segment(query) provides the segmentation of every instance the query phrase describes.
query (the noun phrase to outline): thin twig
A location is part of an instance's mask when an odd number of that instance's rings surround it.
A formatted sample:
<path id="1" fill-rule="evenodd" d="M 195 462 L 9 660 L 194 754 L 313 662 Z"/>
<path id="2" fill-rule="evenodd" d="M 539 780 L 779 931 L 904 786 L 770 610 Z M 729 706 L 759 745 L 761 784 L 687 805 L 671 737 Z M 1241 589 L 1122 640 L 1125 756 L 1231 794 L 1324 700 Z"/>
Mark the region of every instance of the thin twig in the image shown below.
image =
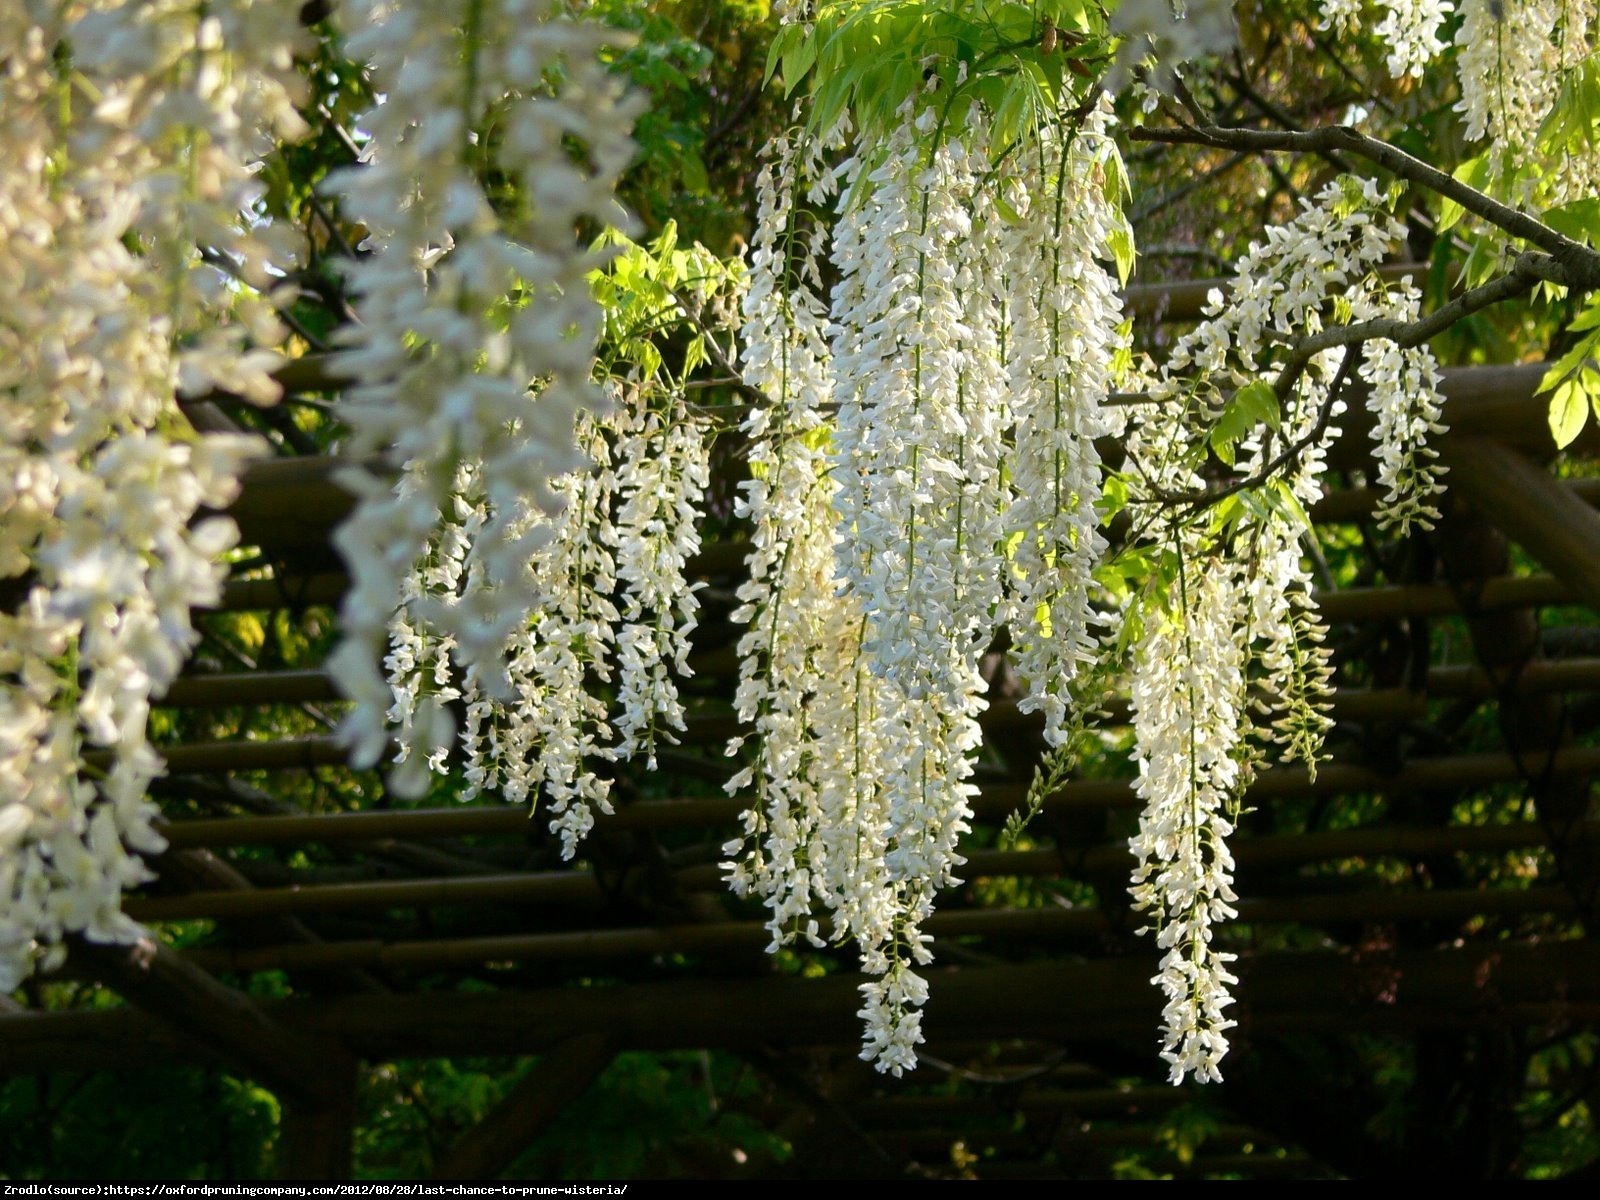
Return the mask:
<path id="1" fill-rule="evenodd" d="M 771 407 L 776 407 L 763 391 L 744 382 L 737 368 L 728 355 L 723 351 L 714 334 L 687 299 L 674 289 L 667 288 L 680 309 L 701 334 L 711 359 L 731 380 L 729 386 Z"/>
<path id="2" fill-rule="evenodd" d="M 1217 490 L 1186 492 L 1168 492 L 1157 489 L 1153 491 L 1154 498 L 1163 504 L 1188 506 L 1191 514 L 1197 513 L 1239 492 L 1263 484 L 1323 437 L 1337 407 L 1341 392 L 1356 358 L 1354 346 L 1347 348 L 1312 428 L 1271 459 L 1253 475 L 1236 480 Z"/>
<path id="3" fill-rule="evenodd" d="M 1552 256 L 1533 252 L 1523 252 L 1506 273 L 1464 293 L 1427 316 L 1413 320 L 1382 318 L 1331 328 L 1297 343 L 1294 354 L 1308 358 L 1325 349 L 1376 339 L 1387 339 L 1404 348 L 1416 347 L 1466 317 L 1485 308 L 1529 291 L 1542 280 L 1561 283 L 1563 274 Z"/>

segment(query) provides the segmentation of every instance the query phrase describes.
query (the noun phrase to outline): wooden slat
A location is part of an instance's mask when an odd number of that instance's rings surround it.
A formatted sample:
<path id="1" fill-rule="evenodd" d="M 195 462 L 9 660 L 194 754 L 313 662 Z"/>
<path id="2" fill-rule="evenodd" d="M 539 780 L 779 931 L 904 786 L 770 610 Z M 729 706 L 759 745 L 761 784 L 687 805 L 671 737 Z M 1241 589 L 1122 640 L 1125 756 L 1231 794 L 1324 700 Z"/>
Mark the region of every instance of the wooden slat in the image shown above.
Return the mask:
<path id="1" fill-rule="evenodd" d="M 407 941 L 364 940 L 254 947 L 202 947 L 189 952 L 189 958 L 212 969 L 242 972 L 357 967 L 411 970 L 510 963 L 602 961 L 672 955 L 757 956 L 772 939 L 763 921 L 732 921 L 704 924 Z M 1375 921 L 1462 920 L 1476 916 L 1563 915 L 1574 911 L 1573 895 L 1559 886 L 1519 889 L 1462 889 L 1408 892 L 1392 890 L 1240 900 L 1236 905 L 1239 924 L 1340 923 Z M 1115 934 L 1125 923 L 1125 913 L 1085 908 L 977 909 L 937 912 L 922 925 L 923 931 L 940 939 L 976 936 L 1001 940 L 1036 941 Z"/>
<path id="2" fill-rule="evenodd" d="M 251 816 L 175 821 L 162 828 L 172 845 L 179 848 L 362 841 L 391 837 L 417 839 L 433 837 L 514 836 L 530 831 L 531 814 L 524 808 L 461 807 L 285 816 Z M 1314 778 L 1303 768 L 1274 768 L 1260 774 L 1247 794 L 1252 803 L 1295 796 L 1367 792 L 1386 794 L 1419 789 L 1466 789 L 1520 781 L 1530 765 L 1543 777 L 1600 775 L 1600 748 L 1574 746 L 1531 765 L 1506 754 L 1481 754 L 1414 760 L 1393 774 L 1357 764 L 1322 764 Z M 737 822 L 747 802 L 741 796 L 628 803 L 603 820 L 608 829 L 650 830 L 713 827 Z M 1137 808 L 1139 802 L 1129 778 L 1070 782 L 1045 799 L 1046 810 Z M 976 814 L 985 819 L 1003 819 L 1023 802 L 1026 789 L 1018 784 L 985 786 L 973 801 Z"/>
<path id="3" fill-rule="evenodd" d="M 603 904 L 608 893 L 588 871 L 510 873 L 468 878 L 446 877 L 290 886 L 244 890 L 199 890 L 177 895 L 127 898 L 123 909 L 137 920 L 241 919 L 382 909 L 501 904 L 571 906 Z M 1549 833 L 1538 821 L 1507 824 L 1438 828 L 1374 827 L 1233 839 L 1229 848 L 1240 870 L 1314 862 L 1334 858 L 1410 858 L 1424 855 L 1497 852 L 1543 845 Z M 962 849 L 967 861 L 958 873 L 965 878 L 1069 875 L 1083 878 L 1128 871 L 1133 860 L 1124 842 L 1077 849 L 1013 851 Z M 680 891 L 722 891 L 726 887 L 724 870 L 710 864 L 682 869 L 671 877 Z M 1600 840 L 1600 820 L 1570 830 L 1565 841 L 1574 844 Z"/>

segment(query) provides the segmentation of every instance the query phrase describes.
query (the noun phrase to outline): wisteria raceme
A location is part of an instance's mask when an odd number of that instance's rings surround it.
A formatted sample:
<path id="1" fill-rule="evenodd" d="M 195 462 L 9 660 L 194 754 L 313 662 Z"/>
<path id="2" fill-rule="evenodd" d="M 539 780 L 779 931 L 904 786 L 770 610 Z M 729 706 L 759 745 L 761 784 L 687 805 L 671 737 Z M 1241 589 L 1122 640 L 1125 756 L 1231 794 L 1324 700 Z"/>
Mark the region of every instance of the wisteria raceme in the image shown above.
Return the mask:
<path id="1" fill-rule="evenodd" d="M 1388 46 L 1386 64 L 1391 75 L 1397 79 L 1406 76 L 1421 78 L 1430 64 L 1444 51 L 1445 45 L 1440 37 L 1444 25 L 1455 9 L 1449 0 L 1381 0 L 1386 14 L 1373 33 Z"/>
<path id="2" fill-rule="evenodd" d="M 1365 344 L 1359 374 L 1369 385 L 1367 407 L 1376 417 L 1372 435 L 1377 444 L 1377 481 L 1385 490 L 1376 513 L 1379 528 L 1396 527 L 1402 537 L 1414 526 L 1429 530 L 1440 515 L 1432 500 L 1445 490 L 1442 480 L 1445 471 L 1428 439 L 1445 432 L 1442 416 L 1441 377 L 1434 356 L 1427 346 L 1402 347 L 1388 339 L 1375 339 Z M 1408 283 L 1354 301 L 1359 320 L 1382 316 L 1414 321 L 1420 309 L 1421 294 Z"/>
<path id="3" fill-rule="evenodd" d="M 487 707 L 497 732 L 494 762 L 504 798 L 510 803 L 543 802 L 565 857 L 571 858 L 599 814 L 611 812 L 610 779 L 597 768 L 615 756 L 607 703 L 593 688 L 613 680 L 612 659 L 620 615 L 612 598 L 616 587 L 616 536 L 611 514 L 617 486 L 604 418 L 579 417 L 579 447 L 593 460 L 592 468 L 569 473 L 553 483 L 559 506 L 547 519 L 549 540 L 529 564 L 527 585 L 538 606 L 530 626 L 511 635 L 505 652 L 513 695 L 509 703 L 491 699 L 471 674 L 471 700 Z"/>
<path id="4" fill-rule="evenodd" d="M 171 683 L 196 640 L 190 609 L 217 602 L 223 572 L 216 560 L 238 537 L 230 520 L 195 516 L 230 501 L 253 438 L 196 434 L 175 407 L 176 391 L 222 385 L 263 403 L 277 396 L 268 372 L 280 332 L 264 293 L 283 250 L 244 219 L 257 193 L 250 172 L 266 138 L 298 134 L 286 79 L 298 31 L 294 5 L 225 3 L 203 10 L 177 4 L 8 6 L 0 14 L 0 45 L 7 46 L 0 97 L 0 281 L 6 292 L 0 326 L 0 578 L 28 577 L 24 600 L 0 616 L 0 988 L 8 992 L 38 965 L 59 963 L 69 932 L 102 942 L 132 942 L 139 928 L 120 911 L 122 890 L 150 878 L 141 856 L 165 848 L 145 788 L 164 767 L 145 730 L 151 703 Z M 233 290 L 197 254 L 203 241 L 245 285 Z M 104 773 L 93 783 L 81 763 L 86 745 L 107 751 Z M 253 36 L 249 44 L 224 43 L 224 34 Z M 73 72 L 59 70 L 69 46 Z"/>
<path id="5" fill-rule="evenodd" d="M 741 586 L 741 679 L 735 703 L 753 733 L 730 744 L 731 754 L 753 741 L 753 761 L 728 784 L 731 791 L 754 788 L 743 839 L 728 843 L 730 881 L 736 893 L 759 895 L 769 907 L 773 949 L 798 938 L 820 947 L 829 931 L 856 940 L 873 980 L 862 988 L 867 1039 L 863 1055 L 897 1074 L 913 1064 L 926 988 L 911 967 L 928 959 L 925 941 L 906 926 L 907 914 L 921 910 L 931 889 L 890 870 L 891 818 L 881 776 L 903 746 L 895 705 L 904 702 L 898 688 L 876 670 L 866 649 L 867 622 L 855 597 L 834 581 L 840 533 L 833 505 L 837 485 L 819 435 L 833 387 L 817 258 L 825 245 L 805 227 L 832 195 L 832 180 L 820 158 L 826 142 L 796 130 L 772 146 L 758 186 L 761 204 L 745 304 L 744 379 L 772 402 L 747 418 L 752 474 L 739 508 L 753 523 L 750 580 Z"/>
<path id="6" fill-rule="evenodd" d="M 1177 594 L 1145 611 L 1133 665 L 1138 789 L 1147 806 L 1132 846 L 1139 861 L 1131 889 L 1139 907 L 1153 912 L 1164 957 L 1160 982 L 1168 994 L 1164 1051 L 1174 1077 L 1217 1078 L 1226 1040 L 1230 956 L 1211 947 L 1214 926 L 1231 916 L 1230 813 L 1260 754 L 1259 740 L 1277 743 L 1285 760 L 1300 759 L 1314 771 L 1325 732 L 1331 671 L 1323 624 L 1309 603 L 1310 577 L 1300 550 L 1305 509 L 1320 496 L 1319 478 L 1344 405 L 1338 391 L 1359 359 L 1378 424 L 1383 510 L 1396 524 L 1425 523 L 1439 483 L 1424 438 L 1440 430 L 1435 373 L 1427 350 L 1393 354 L 1383 345 L 1325 349 L 1302 362 L 1286 359 L 1270 331 L 1415 315 L 1418 297 L 1408 283 L 1387 287 L 1373 271 L 1403 234 L 1374 185 L 1343 178 L 1328 185 L 1288 225 L 1271 227 L 1240 261 L 1228 296 L 1213 293 L 1196 328 L 1179 339 L 1127 434 L 1130 492 L 1165 507 L 1151 546 L 1171 560 Z M 1243 434 L 1219 447 L 1239 477 L 1260 490 L 1256 500 L 1218 496 L 1220 522 L 1189 498 L 1204 495 L 1206 440 L 1221 418 L 1249 399 L 1257 406 Z"/>
<path id="7" fill-rule="evenodd" d="M 1378 0 L 1384 15 L 1371 32 L 1387 47 L 1386 64 L 1391 76 L 1398 79 L 1408 76 L 1420 79 L 1427 68 L 1447 47 L 1439 36 L 1454 10 L 1453 0 Z M 1362 0 L 1321 0 L 1319 27 L 1345 36 L 1362 30 Z"/>
<path id="8" fill-rule="evenodd" d="M 421 485 L 403 496 L 386 479 L 359 468 L 345 474 L 359 505 L 336 539 L 352 568 L 352 589 L 343 610 L 347 639 L 330 661 L 356 709 L 345 728 L 358 762 L 371 765 L 384 753 L 390 693 L 374 662 L 402 584 L 436 534 L 459 464 L 473 466 L 486 515 L 470 552 L 474 583 L 450 604 L 430 603 L 422 614 L 491 699 L 512 699 L 503 657 L 509 638 L 530 625 L 534 601 L 520 585 L 527 560 L 545 531 L 529 511 L 552 503 L 548 480 L 583 465 L 572 440 L 575 415 L 604 403 L 590 379 L 599 317 L 585 277 L 602 259 L 577 240 L 580 223 L 619 224 L 612 186 L 633 152 L 627 132 L 638 106 L 597 56 L 620 35 L 573 18 L 551 0 L 468 0 L 405 8 L 350 0 L 338 10 L 350 56 L 368 64 L 381 101 L 361 122 L 370 137 L 363 164 L 335 178 L 345 212 L 369 229 L 368 253 L 349 268 L 362 323 L 352 328 L 340 361 L 354 381 L 342 410 L 352 434 L 347 453 L 402 463 Z M 510 224 L 494 211 L 475 172 L 471 126 L 492 114 L 504 132 L 495 142 L 496 161 L 527 197 L 521 218 Z M 440 714 L 429 756 L 451 740 L 450 723 Z M 523 302 L 504 316 L 497 307 L 520 288 Z M 584 144 L 582 160 L 569 151 L 570 139 Z"/>
<path id="9" fill-rule="evenodd" d="M 1048 124 L 1021 163 L 1011 205 L 1021 218 L 1005 226 L 1003 255 L 1008 267 L 1008 384 L 1014 409 L 1013 447 L 1007 457 L 1012 495 L 1004 523 L 1017 537 L 1011 569 L 1015 599 L 1012 659 L 1027 690 L 1020 709 L 1045 713 L 1045 740 L 1058 746 L 1065 736 L 1072 684 L 1083 666 L 1097 658 L 1100 648 L 1090 628 L 1091 579 L 1107 544 L 1098 529 L 1102 466 L 1094 439 L 1110 432 L 1105 412 L 1122 314 L 1116 283 L 1101 263 L 1113 232 L 1114 210 L 1104 194 L 1107 155 L 1116 153 L 1106 134 L 1108 112 L 1101 107 L 1076 131 Z"/>
<path id="10" fill-rule="evenodd" d="M 1219 1063 L 1227 1050 L 1229 986 L 1237 981 L 1228 966 L 1235 956 L 1212 945 L 1214 925 L 1235 916 L 1231 856 L 1227 844 L 1242 778 L 1238 751 L 1246 726 L 1246 651 L 1238 634 L 1245 604 L 1235 565 L 1201 558 L 1182 546 L 1174 548 L 1183 561 L 1170 613 L 1147 613 L 1145 631 L 1134 652 L 1132 703 L 1138 773 L 1135 788 L 1146 805 L 1130 847 L 1138 860 L 1131 891 L 1136 909 L 1151 912 L 1158 946 L 1165 951 L 1157 981 L 1166 995 L 1163 1054 L 1175 1083 L 1191 1072 L 1201 1082 L 1220 1079 Z"/>
<path id="11" fill-rule="evenodd" d="M 1001 520 L 1005 497 L 1000 457 L 1007 418 L 1004 365 L 997 345 L 998 257 L 974 230 L 975 180 L 987 159 L 981 128 L 920 148 L 938 121 L 936 106 L 908 104 L 877 166 L 857 165 L 863 197 L 840 217 L 832 255 L 842 278 L 833 295 L 833 360 L 839 408 L 834 457 L 842 540 L 838 572 L 865 618 L 863 652 L 887 686 L 877 710 L 878 736 L 901 751 L 878 771 L 885 820 L 884 863 L 897 905 L 880 945 L 859 938 L 867 971 L 887 978 L 867 992 L 868 1047 L 879 1068 L 897 1072 L 913 1065 L 918 989 L 901 974 L 931 959 L 919 926 L 932 911 L 934 891 L 954 880 L 959 837 L 970 827 L 971 755 L 982 739 L 976 718 L 986 705 L 978 661 L 991 638 L 1002 597 Z"/>
<path id="12" fill-rule="evenodd" d="M 1560 164 L 1525 161 L 1556 98 L 1565 73 L 1583 61 L 1593 45 L 1594 0 L 1462 0 L 1462 22 L 1456 37 L 1457 68 L 1462 96 L 1455 107 L 1463 114 L 1468 139 L 1484 141 L 1490 167 L 1495 173 L 1521 165 L 1533 168 L 1521 182 L 1519 200 L 1536 187 L 1544 193 L 1541 204 L 1558 204 L 1593 194 L 1600 182 L 1600 163 L 1593 154 L 1564 154 Z"/>
<path id="13" fill-rule="evenodd" d="M 1308 532 L 1281 511 L 1281 506 L 1266 505 L 1265 511 L 1242 514 L 1235 535 L 1247 554 L 1240 581 L 1245 595 L 1239 633 L 1257 668 L 1252 705 L 1254 715 L 1249 728 L 1278 745 L 1282 762 L 1303 762 L 1314 779 L 1331 721 L 1332 670 L 1326 627 L 1311 598 L 1312 578 L 1301 543 Z M 1281 437 L 1304 448 L 1283 470 L 1279 494 L 1290 497 L 1305 511 L 1321 497 L 1327 451 L 1339 433 L 1337 422 L 1347 407 L 1338 396 L 1330 394 L 1349 349 L 1316 355 L 1285 400 L 1280 421 Z M 1258 435 L 1245 441 L 1237 466 L 1247 477 L 1264 473 L 1278 442 Z"/>
<path id="14" fill-rule="evenodd" d="M 697 523 L 709 477 L 709 432 L 703 419 L 691 414 L 680 392 L 665 398 L 664 405 L 625 406 L 617 415 L 616 487 L 618 492 L 616 574 L 623 587 L 621 623 L 616 639 L 618 678 L 617 754 L 626 759 L 642 754 L 649 769 L 656 769 L 656 737 L 675 741 L 672 732 L 685 729 L 684 715 L 674 678 L 692 675 L 688 660 L 700 602 L 686 576 L 687 563 L 701 548 Z"/>
<path id="15" fill-rule="evenodd" d="M 747 627 L 739 639 L 740 673 L 734 708 L 752 732 L 729 745 L 731 755 L 750 745 L 753 761 L 728 783 L 730 793 L 754 787 L 743 838 L 726 845 L 730 883 L 737 894 L 757 894 L 769 908 L 773 949 L 799 935 L 822 945 L 814 908 L 819 899 L 832 909 L 851 891 L 854 847 L 826 846 L 817 839 L 832 826 L 822 808 L 825 792 L 841 800 L 830 768 L 855 741 L 822 696 L 840 681 L 830 677 L 830 668 L 854 679 L 857 663 L 837 653 L 839 639 L 861 624 L 834 582 L 837 531 L 833 510 L 834 484 L 818 436 L 833 389 L 815 243 L 802 204 L 825 205 L 831 197 L 831 176 L 822 160 L 823 141 L 796 129 L 770 144 L 757 182 L 758 216 L 750 253 L 750 281 L 743 298 L 742 377 L 768 401 L 753 406 L 744 423 L 752 478 L 743 485 L 736 512 L 751 521 L 751 548 L 733 619 Z"/>

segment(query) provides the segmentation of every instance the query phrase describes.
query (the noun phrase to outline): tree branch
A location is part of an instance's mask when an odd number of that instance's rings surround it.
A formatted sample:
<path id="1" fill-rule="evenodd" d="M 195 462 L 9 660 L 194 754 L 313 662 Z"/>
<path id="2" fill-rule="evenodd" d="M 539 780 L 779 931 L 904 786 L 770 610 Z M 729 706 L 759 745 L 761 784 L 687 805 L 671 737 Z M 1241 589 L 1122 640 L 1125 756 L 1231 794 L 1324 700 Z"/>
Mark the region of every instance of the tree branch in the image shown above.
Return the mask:
<path id="1" fill-rule="evenodd" d="M 1293 356 L 1308 358 L 1325 349 L 1377 339 L 1389 339 L 1405 349 L 1421 344 L 1465 317 L 1499 302 L 1526 293 L 1542 280 L 1561 282 L 1560 266 L 1548 255 L 1525 251 L 1506 273 L 1464 293 L 1427 316 L 1413 320 L 1382 318 L 1331 328 L 1303 340 L 1296 345 Z"/>
<path id="2" fill-rule="evenodd" d="M 1423 186 L 1506 232 L 1547 252 L 1560 274 L 1552 281 L 1581 290 L 1600 289 L 1600 254 L 1563 235 L 1525 212 L 1497 200 L 1383 141 L 1348 126 L 1327 126 L 1304 131 L 1263 130 L 1200 125 L 1167 129 L 1141 128 L 1130 132 L 1135 140 L 1208 146 L 1213 148 L 1260 152 L 1345 153 L 1365 159 L 1403 179 Z"/>

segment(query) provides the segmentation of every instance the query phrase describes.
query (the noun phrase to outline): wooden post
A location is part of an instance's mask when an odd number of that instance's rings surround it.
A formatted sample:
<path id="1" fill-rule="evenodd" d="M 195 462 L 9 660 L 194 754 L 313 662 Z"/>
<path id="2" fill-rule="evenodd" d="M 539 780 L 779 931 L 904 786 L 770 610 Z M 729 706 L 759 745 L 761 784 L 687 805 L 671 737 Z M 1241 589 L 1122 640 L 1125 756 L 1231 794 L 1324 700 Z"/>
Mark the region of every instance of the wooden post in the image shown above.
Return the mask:
<path id="1" fill-rule="evenodd" d="M 337 1048 L 327 1048 L 319 1058 L 318 1078 L 320 1093 L 314 1101 L 284 1099 L 281 1112 L 278 1149 L 278 1175 L 280 1179 L 347 1180 L 353 1175 L 353 1138 L 356 1116 L 356 1059 Z"/>
<path id="2" fill-rule="evenodd" d="M 1446 480 L 1453 491 L 1466 498 L 1482 517 L 1524 548 L 1542 566 L 1571 589 L 1582 602 L 1600 610 L 1600 514 L 1531 460 L 1517 451 L 1480 437 L 1448 438 L 1441 446 L 1441 457 L 1451 470 Z"/>
<path id="3" fill-rule="evenodd" d="M 537 1136 L 574 1100 L 580 1096 L 613 1059 L 614 1051 L 609 1038 L 593 1032 L 572 1037 L 555 1045 L 523 1079 L 473 1128 L 436 1162 L 431 1176 L 436 1179 L 489 1180 L 496 1179 Z"/>

